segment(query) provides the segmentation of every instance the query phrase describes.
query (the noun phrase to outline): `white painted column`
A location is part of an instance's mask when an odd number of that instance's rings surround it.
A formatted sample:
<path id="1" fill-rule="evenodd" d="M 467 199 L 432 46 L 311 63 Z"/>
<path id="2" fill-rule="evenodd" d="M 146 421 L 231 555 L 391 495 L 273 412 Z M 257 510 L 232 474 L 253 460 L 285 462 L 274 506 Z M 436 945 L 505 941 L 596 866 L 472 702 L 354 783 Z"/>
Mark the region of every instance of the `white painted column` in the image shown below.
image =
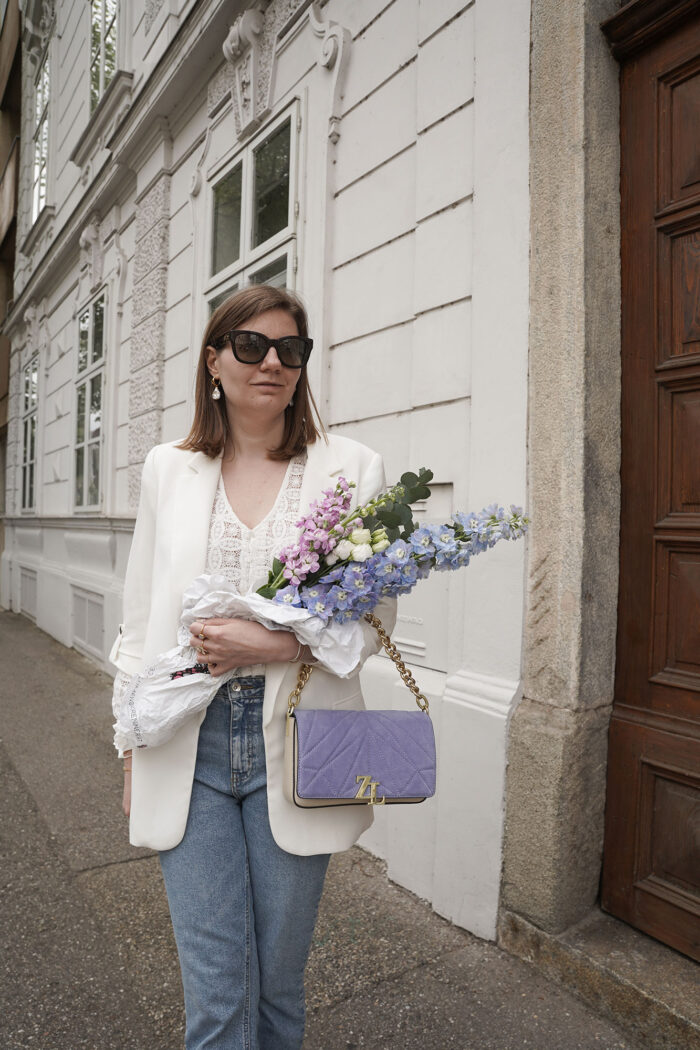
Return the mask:
<path id="1" fill-rule="evenodd" d="M 468 508 L 475 511 L 495 500 L 509 510 L 511 503 L 526 506 L 526 434 L 527 412 L 529 201 L 528 113 L 529 109 L 529 3 L 508 0 L 477 0 L 475 7 L 475 60 L 472 354 Z M 465 579 L 466 602 L 460 655 L 449 664 L 460 668 L 448 676 L 442 703 L 438 760 L 439 784 L 433 899 L 434 910 L 484 938 L 495 938 L 502 854 L 507 722 L 518 698 L 522 636 L 525 541 L 502 541 L 469 564 Z"/>

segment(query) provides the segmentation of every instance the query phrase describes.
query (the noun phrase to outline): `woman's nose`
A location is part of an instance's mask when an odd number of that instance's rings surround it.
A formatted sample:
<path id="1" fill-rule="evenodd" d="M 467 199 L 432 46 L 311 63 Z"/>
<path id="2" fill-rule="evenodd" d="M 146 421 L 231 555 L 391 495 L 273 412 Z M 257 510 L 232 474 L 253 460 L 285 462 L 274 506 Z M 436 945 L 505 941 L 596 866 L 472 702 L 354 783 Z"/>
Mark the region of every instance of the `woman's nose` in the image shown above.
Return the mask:
<path id="1" fill-rule="evenodd" d="M 281 363 L 277 354 L 276 348 L 273 343 L 269 348 L 267 353 L 261 364 L 261 367 L 265 366 L 276 369 L 281 368 Z"/>

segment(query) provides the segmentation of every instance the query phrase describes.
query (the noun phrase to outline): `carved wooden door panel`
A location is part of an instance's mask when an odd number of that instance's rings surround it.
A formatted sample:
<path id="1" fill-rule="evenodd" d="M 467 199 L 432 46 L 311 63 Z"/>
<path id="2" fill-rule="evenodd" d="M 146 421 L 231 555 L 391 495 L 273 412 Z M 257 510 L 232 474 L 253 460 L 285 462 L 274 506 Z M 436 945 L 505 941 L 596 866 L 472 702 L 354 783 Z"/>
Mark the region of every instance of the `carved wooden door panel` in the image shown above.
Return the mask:
<path id="1" fill-rule="evenodd" d="M 615 699 L 610 730 L 602 899 L 604 909 L 694 958 L 700 958 L 700 14 L 696 13 L 623 60 L 621 71 L 622 358 L 622 431 L 620 571 Z"/>

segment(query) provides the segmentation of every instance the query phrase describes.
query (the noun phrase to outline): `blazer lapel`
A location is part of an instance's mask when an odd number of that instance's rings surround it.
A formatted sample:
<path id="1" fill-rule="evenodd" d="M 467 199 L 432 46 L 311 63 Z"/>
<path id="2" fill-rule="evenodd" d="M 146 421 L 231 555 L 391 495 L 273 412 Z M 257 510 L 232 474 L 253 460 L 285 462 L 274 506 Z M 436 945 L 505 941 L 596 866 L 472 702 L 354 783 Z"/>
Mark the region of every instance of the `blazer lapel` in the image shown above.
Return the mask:
<path id="1" fill-rule="evenodd" d="M 205 571 L 209 528 L 212 508 L 221 472 L 222 451 L 214 460 L 202 452 L 192 452 L 175 478 L 174 519 L 171 524 L 173 537 L 172 548 L 172 574 L 171 583 L 180 596 L 196 577 Z"/>

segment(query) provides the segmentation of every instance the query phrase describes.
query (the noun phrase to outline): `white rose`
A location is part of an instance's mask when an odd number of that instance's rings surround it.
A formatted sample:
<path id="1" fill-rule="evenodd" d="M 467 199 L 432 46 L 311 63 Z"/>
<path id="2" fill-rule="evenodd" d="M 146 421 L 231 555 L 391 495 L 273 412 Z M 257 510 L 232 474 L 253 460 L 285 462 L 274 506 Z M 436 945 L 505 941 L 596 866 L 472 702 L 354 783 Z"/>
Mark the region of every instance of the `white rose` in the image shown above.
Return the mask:
<path id="1" fill-rule="evenodd" d="M 376 553 L 380 552 L 386 549 L 390 546 L 390 542 L 387 537 L 378 541 L 372 545 L 372 550 Z"/>
<path id="2" fill-rule="evenodd" d="M 334 552 L 333 552 L 325 556 L 325 564 L 328 566 L 332 566 L 336 564 L 340 560 L 338 555 Z"/>
<path id="3" fill-rule="evenodd" d="M 337 558 L 344 560 L 350 557 L 354 548 L 353 542 L 352 544 L 349 539 L 344 539 L 339 542 L 334 549 L 334 553 L 339 557 Z"/>
<path id="4" fill-rule="evenodd" d="M 350 535 L 350 541 L 356 545 L 360 545 L 369 544 L 371 540 L 371 531 L 368 529 L 354 529 Z"/>
<path id="5" fill-rule="evenodd" d="M 373 552 L 371 545 L 368 543 L 362 543 L 354 546 L 352 553 L 352 560 L 356 562 L 363 562 L 372 556 Z"/>

